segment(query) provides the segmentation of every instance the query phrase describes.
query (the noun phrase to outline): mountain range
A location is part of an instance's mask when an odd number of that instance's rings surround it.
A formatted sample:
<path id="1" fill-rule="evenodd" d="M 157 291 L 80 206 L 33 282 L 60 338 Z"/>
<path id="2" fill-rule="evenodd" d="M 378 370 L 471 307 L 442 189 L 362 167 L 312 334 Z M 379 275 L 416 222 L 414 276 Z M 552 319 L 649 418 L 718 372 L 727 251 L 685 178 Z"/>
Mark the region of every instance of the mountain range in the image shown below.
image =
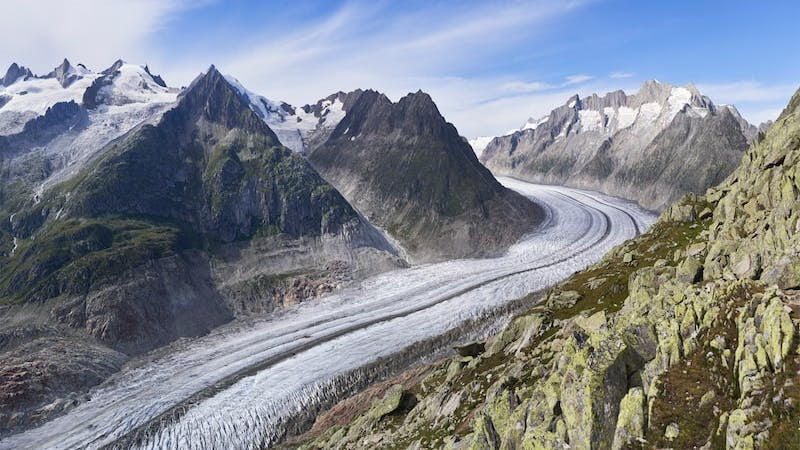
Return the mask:
<path id="1" fill-rule="evenodd" d="M 738 164 L 747 147 L 758 135 L 759 129 L 745 121 L 734 106 L 726 105 L 718 106 L 691 85 L 680 87 L 656 81 L 648 81 L 632 96 L 621 90 L 582 98 L 576 95 L 544 117 L 529 120 L 518 130 L 508 135 L 475 142 L 482 161 L 494 174 L 514 177 L 533 182 L 597 190 L 632 200 L 649 209 L 661 210 L 688 192 L 701 193 L 725 179 Z"/>
<path id="2" fill-rule="evenodd" d="M 293 150 L 306 154 L 313 167 L 372 222 L 384 229 L 401 244 L 408 257 L 418 262 L 428 262 L 450 258 L 498 255 L 543 218 L 543 211 L 525 198 L 501 186 L 475 156 L 468 143 L 459 134 L 455 127 L 443 118 L 430 96 L 420 91 L 406 96 L 395 103 L 379 92 L 371 90 L 357 90 L 349 93 L 339 92 L 310 105 L 297 108 L 283 102 L 274 102 L 251 92 L 233 80 L 255 110 Z"/>
<path id="3" fill-rule="evenodd" d="M 767 407 L 760 398 L 795 399 L 794 385 L 783 385 L 798 369 L 795 335 L 797 274 L 796 159 L 798 95 L 770 129 L 750 126 L 732 106 L 717 106 L 695 88 L 648 81 L 635 96 L 620 91 L 583 98 L 575 96 L 544 118 L 527 121 L 519 131 L 489 140 L 479 157 L 426 93 L 418 91 L 394 101 L 374 90 L 341 91 L 302 107 L 264 98 L 212 65 L 184 89 L 173 88 L 148 68 L 119 60 L 99 73 L 65 60 L 45 76 L 13 63 L 0 83 L 0 435 L 37 425 L 73 406 L 89 388 L 102 382 L 133 358 L 183 338 L 196 337 L 232 320 L 272 312 L 319 296 L 374 274 L 419 263 L 500 255 L 553 212 L 502 186 L 492 174 L 603 191 L 665 212 L 650 232 L 612 251 L 603 261 L 561 283 L 492 340 L 467 345 L 459 357 L 426 368 L 430 376 L 416 386 L 391 387 L 383 398 L 308 442 L 314 448 L 374 448 L 379 442 L 438 447 L 517 448 L 524 440 L 596 448 L 621 448 L 641 439 L 686 443 L 764 441 L 780 435 L 761 420 Z M 702 405 L 682 419 L 671 414 L 669 393 L 684 388 L 685 374 L 716 376 L 690 388 Z M 692 425 L 705 416 L 717 420 L 712 436 L 699 435 Z M 793 402 L 775 416 L 778 426 L 797 412 Z"/>
<path id="4" fill-rule="evenodd" d="M 171 88 L 147 67 L 118 61 L 99 73 L 65 61 L 45 77 L 13 64 L 2 80 L 0 115 L 0 374 L 1 432 L 33 425 L 69 407 L 75 395 L 105 379 L 129 359 L 183 337 L 195 337 L 237 317 L 265 313 L 320 295 L 365 276 L 416 262 L 501 253 L 543 218 L 542 208 L 501 186 L 479 162 L 453 126 L 445 121 L 427 94 L 415 93 L 395 104 L 373 90 L 335 95 L 302 108 L 269 101 L 211 67 L 184 89 Z M 348 189 L 341 174 L 361 179 L 358 190 Z M 391 217 L 378 207 L 378 201 L 396 205 Z M 391 163 L 406 151 L 409 165 Z M 435 160 L 437 176 L 426 165 Z"/>

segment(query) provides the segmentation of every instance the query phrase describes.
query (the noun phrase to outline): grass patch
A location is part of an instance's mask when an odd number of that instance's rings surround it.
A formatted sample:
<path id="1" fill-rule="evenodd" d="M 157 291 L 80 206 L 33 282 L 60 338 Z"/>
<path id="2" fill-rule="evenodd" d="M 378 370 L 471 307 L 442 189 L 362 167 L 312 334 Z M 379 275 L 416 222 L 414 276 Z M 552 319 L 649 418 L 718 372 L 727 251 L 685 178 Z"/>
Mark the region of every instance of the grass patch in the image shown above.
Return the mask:
<path id="1" fill-rule="evenodd" d="M 144 264 L 152 260 L 172 255 L 177 251 L 201 245 L 198 237 L 172 224 L 154 222 L 149 220 L 111 217 L 91 219 L 68 219 L 56 223 L 43 234 L 20 242 L 19 247 L 13 256 L 7 258 L 0 272 L 0 303 L 17 303 L 42 300 L 64 294 L 84 294 L 93 286 L 109 279 L 128 269 Z"/>
<path id="2" fill-rule="evenodd" d="M 659 448 L 669 447 L 678 448 L 699 448 L 711 439 L 713 449 L 725 449 L 724 433 L 715 435 L 721 412 L 735 410 L 739 395 L 736 375 L 734 371 L 734 355 L 738 342 L 738 330 L 735 322 L 736 316 L 727 317 L 727 312 L 734 311 L 745 304 L 756 292 L 756 288 L 751 287 L 743 287 L 720 300 L 725 306 L 721 308 L 714 326 L 701 332 L 697 337 L 698 348 L 659 377 L 661 388 L 658 396 L 653 399 L 653 406 L 646 438 L 649 444 Z M 723 337 L 730 354 L 727 359 L 727 368 L 723 363 L 723 350 L 713 348 L 708 344 L 717 336 Z M 664 438 L 664 431 L 670 423 L 677 423 L 681 432 L 672 442 Z M 715 398 L 700 407 L 700 399 L 711 390 L 715 391 Z"/>

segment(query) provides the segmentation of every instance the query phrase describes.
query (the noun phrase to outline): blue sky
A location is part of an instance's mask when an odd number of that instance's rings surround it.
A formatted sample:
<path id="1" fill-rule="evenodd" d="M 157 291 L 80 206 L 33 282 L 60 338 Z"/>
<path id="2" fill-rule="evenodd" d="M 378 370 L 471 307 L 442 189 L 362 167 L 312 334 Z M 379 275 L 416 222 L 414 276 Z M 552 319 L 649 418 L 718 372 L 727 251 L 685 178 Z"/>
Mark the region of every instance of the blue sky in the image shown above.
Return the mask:
<path id="1" fill-rule="evenodd" d="M 98 70 L 106 67 L 118 58 L 149 65 L 172 85 L 184 85 L 212 63 L 264 96 L 298 105 L 309 103 L 338 90 L 373 87 L 395 99 L 420 88 L 431 94 L 444 115 L 467 137 L 499 134 L 521 125 L 529 116 L 541 116 L 576 92 L 582 95 L 618 89 L 635 92 L 643 81 L 654 78 L 675 84 L 693 82 L 717 103 L 734 103 L 752 123 L 776 117 L 800 83 L 800 39 L 796 39 L 800 2 L 576 0 L 506 1 L 381 1 L 115 0 L 31 1 L 9 0 L 2 6 L 7 19 L 0 31 L 0 65 L 17 61 L 42 74 L 66 57 Z"/>

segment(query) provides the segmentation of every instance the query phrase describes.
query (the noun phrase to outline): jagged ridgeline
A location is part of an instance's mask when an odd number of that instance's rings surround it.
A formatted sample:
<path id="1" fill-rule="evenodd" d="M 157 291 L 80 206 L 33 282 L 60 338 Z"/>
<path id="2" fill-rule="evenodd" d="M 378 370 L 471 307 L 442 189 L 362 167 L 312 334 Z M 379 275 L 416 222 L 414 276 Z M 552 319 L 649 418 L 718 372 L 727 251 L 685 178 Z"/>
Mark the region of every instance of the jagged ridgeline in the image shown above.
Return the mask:
<path id="1" fill-rule="evenodd" d="M 318 176 L 302 157 L 283 147 L 268 126 L 244 102 L 236 90 L 212 67 L 180 95 L 177 105 L 163 115 L 157 123 L 140 125 L 102 151 L 102 155 L 74 176 L 48 190 L 35 200 L 26 190 L 4 184 L 2 194 L 0 257 L 0 298 L 6 303 L 41 301 L 60 296 L 79 296 L 120 280 L 115 279 L 129 269 L 190 250 L 212 249 L 217 245 L 263 236 L 282 234 L 294 237 L 340 232 L 345 225 L 357 219 L 356 213 L 335 189 Z M 73 115 L 78 121 L 84 113 L 75 103 L 55 105 L 42 119 L 28 123 L 22 133 L 5 140 L 4 155 L 14 151 L 14 140 L 33 139 L 50 114 Z M 178 267 L 190 264 L 178 257 Z M 225 314 L 216 307 L 212 316 Z M 193 308 L 189 303 L 180 307 Z"/>
<path id="2" fill-rule="evenodd" d="M 748 145 L 758 135 L 758 128 L 746 122 L 732 105 L 716 105 L 692 85 L 681 87 L 655 81 L 645 82 L 636 95 L 626 95 L 621 89 L 602 96 L 595 94 L 585 98 L 575 96 L 543 118 L 529 120 L 516 132 L 490 140 L 480 158 L 495 174 L 512 176 L 533 182 L 562 185 L 595 190 L 630 199 L 649 209 L 661 210 L 688 192 L 701 194 L 708 188 L 721 182 L 735 169 Z"/>
<path id="3" fill-rule="evenodd" d="M 800 240 L 800 91 L 771 128 L 745 154 L 740 166 L 720 185 L 702 196 L 688 195 L 667 209 L 648 232 L 618 247 L 598 263 L 564 281 L 544 295 L 539 306 L 516 318 L 498 335 L 485 342 L 485 349 L 429 366 L 427 375 L 406 376 L 411 382 L 388 389 L 382 398 L 355 397 L 336 407 L 346 418 L 322 417 L 318 422 L 335 425 L 306 434 L 306 448 L 466 448 L 475 449 L 552 448 L 705 448 L 709 449 L 800 448 Z"/>
<path id="4" fill-rule="evenodd" d="M 498 255 L 533 228 L 544 216 L 540 207 L 517 193 L 503 187 L 477 159 L 469 145 L 458 133 L 455 127 L 442 117 L 430 96 L 420 91 L 406 96 L 394 103 L 384 95 L 371 90 L 341 94 L 346 115 L 326 136 L 314 135 L 311 140 L 322 143 L 311 145 L 309 159 L 316 169 L 373 222 L 381 226 L 398 239 L 415 259 L 425 261 L 453 258 Z"/>

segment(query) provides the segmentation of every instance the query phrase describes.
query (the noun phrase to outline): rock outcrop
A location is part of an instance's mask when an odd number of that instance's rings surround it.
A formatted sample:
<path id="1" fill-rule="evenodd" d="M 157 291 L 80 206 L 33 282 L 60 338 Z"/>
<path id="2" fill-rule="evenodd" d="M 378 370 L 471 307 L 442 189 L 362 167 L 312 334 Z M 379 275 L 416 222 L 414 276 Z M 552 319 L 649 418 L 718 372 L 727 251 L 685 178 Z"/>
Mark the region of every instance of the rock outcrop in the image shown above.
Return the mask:
<path id="1" fill-rule="evenodd" d="M 678 87 L 652 80 L 644 84 L 636 95 L 627 95 L 622 91 L 611 92 L 602 97 L 595 95 L 585 98 L 574 96 L 565 104 L 541 119 L 528 121 L 519 131 L 491 140 L 482 152 L 481 161 L 496 174 L 512 176 L 529 181 L 597 190 L 636 201 L 645 208 L 661 210 L 688 192 L 699 194 L 724 180 L 738 164 L 749 143 L 756 138 L 758 130 L 744 120 L 734 107 L 716 105 L 693 86 Z"/>

